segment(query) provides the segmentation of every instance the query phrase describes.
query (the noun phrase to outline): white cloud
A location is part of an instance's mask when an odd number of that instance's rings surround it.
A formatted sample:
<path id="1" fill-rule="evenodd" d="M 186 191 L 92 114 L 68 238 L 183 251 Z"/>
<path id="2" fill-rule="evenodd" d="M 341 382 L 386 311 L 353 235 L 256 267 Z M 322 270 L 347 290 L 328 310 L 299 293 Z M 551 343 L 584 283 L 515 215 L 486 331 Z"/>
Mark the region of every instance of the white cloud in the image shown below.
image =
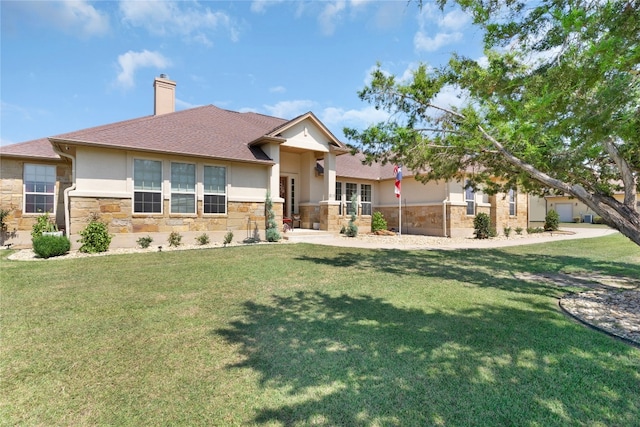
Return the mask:
<path id="1" fill-rule="evenodd" d="M 414 35 L 414 46 L 417 51 L 424 51 L 431 52 L 436 51 L 442 47 L 462 40 L 463 34 L 459 32 L 449 33 L 439 33 L 434 37 L 430 37 L 420 31 Z"/>
<path id="2" fill-rule="evenodd" d="M 281 118 L 290 119 L 294 118 L 311 110 L 314 106 L 315 102 L 308 100 L 295 100 L 291 101 L 283 101 L 273 105 L 264 105 L 263 107 L 268 113 L 270 115 Z"/>
<path id="3" fill-rule="evenodd" d="M 85 0 L 66 1 L 50 1 L 34 2 L 30 1 L 10 2 L 3 6 L 3 13 L 17 14 L 14 19 L 18 19 L 21 24 L 34 24 L 38 26 L 45 26 L 83 37 L 99 36 L 108 33 L 110 26 L 108 14 L 99 11 Z M 12 26 L 18 23 L 12 21 Z"/>
<path id="4" fill-rule="evenodd" d="M 163 69 L 171 65 L 171 61 L 158 52 L 153 52 L 146 50 L 139 52 L 129 51 L 124 54 L 118 56 L 118 63 L 121 69 L 117 77 L 116 84 L 124 88 L 129 88 L 134 86 L 134 74 L 138 68 L 150 67 L 154 67 L 159 69 Z"/>
<path id="5" fill-rule="evenodd" d="M 444 46 L 458 42 L 463 39 L 463 34 L 460 30 L 466 26 L 470 21 L 470 16 L 458 8 L 443 15 L 439 8 L 434 4 L 425 4 L 418 16 L 419 29 L 414 36 L 414 47 L 418 52 L 423 51 L 432 52 L 437 50 Z M 434 36 L 430 36 L 430 30 L 436 26 L 439 30 Z"/>
<path id="6" fill-rule="evenodd" d="M 133 26 L 145 28 L 151 34 L 162 36 L 178 35 L 207 46 L 213 45 L 210 38 L 212 32 L 221 29 L 226 29 L 232 41 L 237 41 L 239 36 L 239 30 L 235 25 L 231 17 L 223 12 L 213 11 L 207 7 L 202 7 L 196 2 L 158 1 L 154 2 L 146 1 L 121 1 L 120 6 L 120 11 L 123 17 L 123 21 Z"/>
<path id="7" fill-rule="evenodd" d="M 285 0 L 254 0 L 251 4 L 250 9 L 252 12 L 257 13 L 265 13 L 266 9 L 271 6 L 280 3 L 281 3 Z"/>
<path id="8" fill-rule="evenodd" d="M 330 35 L 334 33 L 337 23 L 340 19 L 341 12 L 345 10 L 346 6 L 346 1 L 342 0 L 337 1 L 333 2 L 326 4 L 326 5 L 321 13 L 318 17 L 318 21 L 320 25 L 322 33 L 325 35 Z"/>
<path id="9" fill-rule="evenodd" d="M 335 128 L 352 127 L 362 129 L 388 119 L 390 115 L 385 111 L 379 110 L 372 106 L 368 106 L 359 110 L 352 109 L 346 110 L 341 108 L 329 107 L 324 109 L 320 115 L 320 120 L 326 125 L 331 128 Z"/>
<path id="10" fill-rule="evenodd" d="M 269 88 L 269 92 L 272 93 L 282 93 L 286 92 L 286 88 L 282 86 L 277 86 Z"/>

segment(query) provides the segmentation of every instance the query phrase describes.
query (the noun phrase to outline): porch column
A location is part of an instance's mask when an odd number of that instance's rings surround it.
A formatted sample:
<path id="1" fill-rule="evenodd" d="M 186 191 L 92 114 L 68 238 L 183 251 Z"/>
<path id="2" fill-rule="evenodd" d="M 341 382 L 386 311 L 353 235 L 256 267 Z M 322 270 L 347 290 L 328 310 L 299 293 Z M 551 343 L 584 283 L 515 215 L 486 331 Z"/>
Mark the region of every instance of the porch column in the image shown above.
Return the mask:
<path id="1" fill-rule="evenodd" d="M 330 152 L 325 154 L 324 159 L 324 195 L 323 197 L 325 201 L 335 201 L 336 172 L 336 155 Z"/>
<path id="2" fill-rule="evenodd" d="M 268 169 L 268 182 L 267 189 L 270 193 L 272 201 L 275 203 L 282 203 L 285 201 L 280 196 L 279 190 L 280 168 L 280 144 L 270 143 L 261 147 L 265 154 L 271 158 L 276 163 Z"/>

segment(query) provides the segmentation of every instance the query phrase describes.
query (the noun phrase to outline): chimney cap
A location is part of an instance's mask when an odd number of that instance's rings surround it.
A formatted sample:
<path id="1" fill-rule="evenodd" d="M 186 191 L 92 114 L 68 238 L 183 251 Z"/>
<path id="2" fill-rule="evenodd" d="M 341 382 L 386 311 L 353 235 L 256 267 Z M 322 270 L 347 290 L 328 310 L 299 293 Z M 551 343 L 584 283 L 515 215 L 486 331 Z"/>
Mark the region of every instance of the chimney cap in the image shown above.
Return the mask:
<path id="1" fill-rule="evenodd" d="M 159 77 L 164 79 L 168 79 L 169 78 L 167 74 L 162 73 Z"/>

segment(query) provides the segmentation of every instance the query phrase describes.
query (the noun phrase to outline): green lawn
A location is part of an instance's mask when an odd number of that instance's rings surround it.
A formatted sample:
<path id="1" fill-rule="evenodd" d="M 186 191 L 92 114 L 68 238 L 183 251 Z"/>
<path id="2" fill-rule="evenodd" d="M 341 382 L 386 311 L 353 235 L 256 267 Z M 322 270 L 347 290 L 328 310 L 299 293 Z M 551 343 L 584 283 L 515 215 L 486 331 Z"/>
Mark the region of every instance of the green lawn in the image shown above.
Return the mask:
<path id="1" fill-rule="evenodd" d="M 553 272 L 596 272 L 632 278 L 640 271 L 640 248 L 618 235 L 598 239 L 566 241 L 496 250 L 424 251 L 371 250 L 300 244 L 263 245 L 33 262 L 0 261 L 1 283 L 0 424 L 5 425 L 221 426 L 244 425 L 295 426 L 309 425 L 378 426 L 637 426 L 640 419 L 640 350 L 569 320 L 558 309 L 557 300 L 567 289 L 518 279 L 522 273 Z"/>

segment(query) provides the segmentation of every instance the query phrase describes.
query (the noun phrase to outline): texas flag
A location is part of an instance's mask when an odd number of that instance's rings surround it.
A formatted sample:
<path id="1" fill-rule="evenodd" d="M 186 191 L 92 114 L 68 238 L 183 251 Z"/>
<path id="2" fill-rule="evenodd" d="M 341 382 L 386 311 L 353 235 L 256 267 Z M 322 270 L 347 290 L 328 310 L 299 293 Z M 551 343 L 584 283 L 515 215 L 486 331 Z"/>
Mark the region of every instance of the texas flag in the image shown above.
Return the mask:
<path id="1" fill-rule="evenodd" d="M 402 171 L 402 167 L 397 165 L 394 168 L 395 183 L 395 187 L 394 191 L 397 198 L 401 198 L 401 189 Z"/>

